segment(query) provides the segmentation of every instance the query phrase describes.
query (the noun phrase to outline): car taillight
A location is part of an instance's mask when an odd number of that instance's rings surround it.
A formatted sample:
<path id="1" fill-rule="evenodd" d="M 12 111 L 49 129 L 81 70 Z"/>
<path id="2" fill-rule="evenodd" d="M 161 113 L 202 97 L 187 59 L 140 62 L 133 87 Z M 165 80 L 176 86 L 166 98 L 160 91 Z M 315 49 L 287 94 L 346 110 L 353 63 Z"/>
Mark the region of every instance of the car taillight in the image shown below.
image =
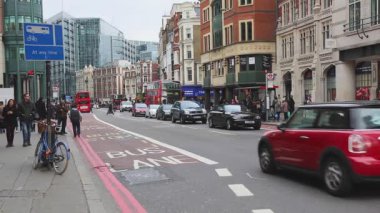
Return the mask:
<path id="1" fill-rule="evenodd" d="M 348 139 L 348 148 L 351 153 L 366 153 L 367 151 L 367 145 L 362 136 L 354 134 L 355 135 L 350 135 Z"/>

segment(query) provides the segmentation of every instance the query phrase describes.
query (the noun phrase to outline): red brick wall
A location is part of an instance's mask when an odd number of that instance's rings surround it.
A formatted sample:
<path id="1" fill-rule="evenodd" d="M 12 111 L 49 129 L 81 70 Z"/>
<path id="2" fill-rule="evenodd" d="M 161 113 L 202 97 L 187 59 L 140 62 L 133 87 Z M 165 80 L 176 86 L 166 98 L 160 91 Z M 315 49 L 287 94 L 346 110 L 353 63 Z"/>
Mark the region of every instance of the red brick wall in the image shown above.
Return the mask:
<path id="1" fill-rule="evenodd" d="M 200 40 L 201 48 L 201 52 L 204 53 L 204 41 L 203 39 L 204 35 L 210 33 L 210 21 L 205 23 L 203 23 L 204 18 L 203 17 L 203 10 L 207 7 L 209 6 L 210 2 L 209 0 L 205 0 L 200 3 L 200 11 L 201 15 L 200 18 L 201 24 L 201 28 L 200 32 L 201 32 Z"/>

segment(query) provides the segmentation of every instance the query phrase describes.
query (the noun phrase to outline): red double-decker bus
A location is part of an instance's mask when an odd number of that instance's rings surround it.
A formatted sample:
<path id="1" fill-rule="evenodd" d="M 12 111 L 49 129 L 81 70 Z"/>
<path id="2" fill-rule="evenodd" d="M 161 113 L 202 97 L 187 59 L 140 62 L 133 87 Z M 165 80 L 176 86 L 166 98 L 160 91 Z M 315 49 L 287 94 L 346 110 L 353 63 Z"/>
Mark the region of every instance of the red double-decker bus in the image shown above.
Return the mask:
<path id="1" fill-rule="evenodd" d="M 77 108 L 80 112 L 84 113 L 85 112 L 90 112 L 91 110 L 91 100 L 90 95 L 88 91 L 79 91 L 78 93 L 77 91 L 75 98 L 75 102 L 77 106 Z"/>
<path id="2" fill-rule="evenodd" d="M 181 98 L 181 92 L 180 83 L 175 81 L 163 80 L 157 80 L 159 81 L 154 81 L 148 84 L 145 97 L 145 102 L 147 105 L 154 104 L 169 103 L 173 103 Z"/>

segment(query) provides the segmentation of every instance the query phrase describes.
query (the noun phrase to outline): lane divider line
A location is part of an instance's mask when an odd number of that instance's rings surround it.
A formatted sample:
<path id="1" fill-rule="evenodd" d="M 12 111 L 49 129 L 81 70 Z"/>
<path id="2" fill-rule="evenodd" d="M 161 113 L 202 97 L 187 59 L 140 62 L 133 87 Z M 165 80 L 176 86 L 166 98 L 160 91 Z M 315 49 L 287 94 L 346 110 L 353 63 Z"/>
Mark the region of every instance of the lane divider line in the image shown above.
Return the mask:
<path id="1" fill-rule="evenodd" d="M 217 131 L 209 131 L 211 132 L 225 135 L 235 135 L 235 134 L 223 132 Z"/>
<path id="2" fill-rule="evenodd" d="M 84 139 L 77 136 L 76 140 L 79 145 L 93 168 L 96 168 L 95 171 L 98 176 L 102 181 L 104 185 L 114 199 L 116 203 L 120 208 L 121 212 L 126 213 L 146 213 L 146 211 L 143 207 L 132 194 L 132 193 L 127 190 L 116 178 L 107 167 L 107 166 L 100 158 L 95 152 L 89 144 L 87 140 Z M 69 128 L 72 132 L 72 128 L 70 125 Z"/>
<path id="3" fill-rule="evenodd" d="M 234 192 L 237 197 L 244 197 L 253 196 L 254 194 L 247 189 L 243 184 L 231 184 L 227 186 Z"/>
<path id="4" fill-rule="evenodd" d="M 252 210 L 252 213 L 275 213 L 270 209 L 259 209 L 257 210 Z"/>
<path id="5" fill-rule="evenodd" d="M 227 168 L 223 168 L 221 169 L 215 169 L 215 170 L 219 177 L 228 177 L 232 176 L 232 175 L 228 169 Z"/>
<path id="6" fill-rule="evenodd" d="M 133 132 L 123 129 L 112 124 L 111 124 L 99 119 L 96 115 L 93 115 L 96 120 L 102 123 L 112 127 L 116 129 L 135 136 L 135 137 L 143 139 L 157 145 L 167 148 L 180 153 L 187 156 L 197 160 L 204 163 L 208 165 L 215 165 L 219 163 L 215 161 L 214 161 L 196 154 L 177 147 L 167 144 L 146 136 Z"/>

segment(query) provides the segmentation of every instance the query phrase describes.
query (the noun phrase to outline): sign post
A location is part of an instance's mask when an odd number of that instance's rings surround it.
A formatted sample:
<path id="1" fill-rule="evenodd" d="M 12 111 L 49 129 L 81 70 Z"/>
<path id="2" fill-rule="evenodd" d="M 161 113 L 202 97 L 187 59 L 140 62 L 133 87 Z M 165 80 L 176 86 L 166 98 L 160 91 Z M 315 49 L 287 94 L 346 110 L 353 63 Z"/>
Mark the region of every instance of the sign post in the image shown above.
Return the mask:
<path id="1" fill-rule="evenodd" d="M 63 33 L 61 25 L 42 24 L 36 23 L 24 23 L 23 28 L 24 35 L 25 57 L 25 61 L 46 61 L 46 79 L 47 95 L 47 112 L 48 110 L 47 119 L 48 123 L 50 123 L 51 117 L 51 104 L 50 100 L 51 94 L 51 61 L 64 61 Z"/>

